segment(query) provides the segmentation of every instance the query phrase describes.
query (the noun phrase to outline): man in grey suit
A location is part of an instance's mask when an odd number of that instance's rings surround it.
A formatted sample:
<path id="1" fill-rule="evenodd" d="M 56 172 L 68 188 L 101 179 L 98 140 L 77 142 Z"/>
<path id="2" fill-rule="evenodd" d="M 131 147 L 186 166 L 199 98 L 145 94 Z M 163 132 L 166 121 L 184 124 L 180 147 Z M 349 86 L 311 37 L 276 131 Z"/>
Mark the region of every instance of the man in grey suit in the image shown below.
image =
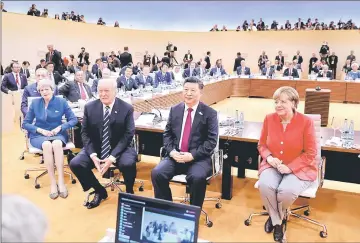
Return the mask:
<path id="1" fill-rule="evenodd" d="M 123 76 L 118 77 L 117 80 L 118 88 L 122 88 L 123 86 L 125 87 L 125 91 L 130 91 L 133 89 L 137 89 L 138 87 L 138 85 L 136 81 L 131 77 L 132 73 L 132 69 L 131 67 L 127 67 L 125 71 L 125 75 Z"/>
<path id="2" fill-rule="evenodd" d="M 83 100 L 87 100 L 91 98 L 92 98 L 92 94 L 90 86 L 85 83 L 84 84 L 84 80 L 83 71 L 77 71 L 75 74 L 75 80 L 73 81 L 67 81 L 64 85 L 59 88 L 59 93 L 65 97 L 65 98 L 71 102 L 76 102 L 81 99 Z"/>
<path id="3" fill-rule="evenodd" d="M 201 61 L 200 66 L 196 68 L 196 72 L 199 77 L 202 78 L 207 75 L 208 71 L 206 68 L 207 63 L 205 61 Z"/>
<path id="4" fill-rule="evenodd" d="M 246 64 L 244 59 L 243 61 L 242 59 L 241 64 L 237 69 L 237 74 L 240 75 L 251 75 L 251 72 L 249 67 L 246 67 Z"/>
<path id="5" fill-rule="evenodd" d="M 141 85 L 144 87 L 148 84 L 152 86 L 154 83 L 153 77 L 149 76 L 150 71 L 150 67 L 148 66 L 144 66 L 143 69 L 142 73 L 139 73 L 136 77 L 135 79 L 136 83 L 140 86 Z"/>
<path id="6" fill-rule="evenodd" d="M 217 144 L 218 138 L 218 125 L 217 112 L 213 109 L 200 101 L 201 94 L 204 86 L 201 80 L 196 77 L 190 77 L 185 80 L 183 88 L 183 96 L 184 102 L 174 106 L 171 108 L 164 134 L 164 149 L 166 153 L 163 160 L 152 170 L 151 178 L 156 198 L 172 201 L 172 195 L 169 186 L 169 182 L 175 175 L 186 174 L 186 180 L 190 187 L 190 204 L 202 207 L 205 195 L 207 182 L 206 178 L 211 175 L 212 171 L 211 156 Z"/>
<path id="7" fill-rule="evenodd" d="M 262 70 L 262 75 L 268 77 L 272 77 L 272 76 L 275 72 L 274 68 L 271 66 L 271 62 L 269 61 L 267 61 L 264 68 Z"/>

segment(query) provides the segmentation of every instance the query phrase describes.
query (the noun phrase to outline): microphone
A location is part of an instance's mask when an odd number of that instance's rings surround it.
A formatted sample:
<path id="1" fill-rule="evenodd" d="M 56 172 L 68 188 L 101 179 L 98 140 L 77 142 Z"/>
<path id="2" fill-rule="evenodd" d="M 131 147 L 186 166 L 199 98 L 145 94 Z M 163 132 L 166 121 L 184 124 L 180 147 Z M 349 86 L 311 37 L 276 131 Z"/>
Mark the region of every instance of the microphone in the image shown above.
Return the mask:
<path id="1" fill-rule="evenodd" d="M 162 118 L 162 114 L 160 110 L 153 105 L 147 100 L 144 101 L 151 106 L 153 108 L 159 112 L 160 117 L 156 114 L 155 113 L 154 123 L 159 123 L 163 120 Z"/>

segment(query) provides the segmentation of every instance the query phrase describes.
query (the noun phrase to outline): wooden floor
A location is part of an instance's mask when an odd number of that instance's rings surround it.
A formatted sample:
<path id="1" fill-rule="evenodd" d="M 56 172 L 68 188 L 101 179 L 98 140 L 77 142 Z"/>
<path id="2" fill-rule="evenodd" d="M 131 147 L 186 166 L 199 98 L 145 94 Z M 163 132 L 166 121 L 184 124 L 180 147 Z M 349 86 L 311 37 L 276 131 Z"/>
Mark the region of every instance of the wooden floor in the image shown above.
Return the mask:
<path id="1" fill-rule="evenodd" d="M 82 206 L 84 194 L 79 183 L 72 185 L 67 179 L 67 185 L 70 196 L 66 199 L 59 198 L 53 202 L 48 196 L 49 190 L 49 182 L 46 176 L 40 180 L 42 188 L 37 191 L 32 184 L 36 173 L 31 174 L 30 180 L 25 180 L 23 176 L 24 170 L 29 167 L 35 167 L 39 165 L 39 159 L 27 154 L 24 161 L 17 160 L 23 148 L 23 136 L 21 132 L 16 132 L 2 136 L 2 170 L 3 194 L 11 193 L 19 194 L 29 199 L 44 210 L 48 218 L 50 227 L 46 240 L 53 242 L 96 242 L 103 237 L 107 228 L 115 228 L 117 196 L 115 192 L 109 192 L 109 199 L 103 202 L 101 206 L 95 209 L 89 210 Z M 317 198 L 310 201 L 313 209 L 311 217 L 327 225 L 329 235 L 326 240 L 319 237 L 320 228 L 301 221 L 297 219 L 292 219 L 288 226 L 288 241 L 295 242 L 360 242 L 359 226 L 360 218 L 360 194 L 326 189 L 321 189 L 318 193 Z M 267 234 L 262 230 L 266 218 L 254 218 L 253 223 L 250 227 L 246 227 L 243 222 L 251 212 L 262 210 L 258 191 L 253 188 L 256 179 L 242 179 L 234 178 L 234 192 L 232 201 L 223 201 L 222 209 L 216 209 L 213 203 L 206 203 L 203 208 L 208 211 L 214 225 L 211 229 L 203 225 L 204 219 L 201 217 L 199 237 L 215 242 L 272 242 L 272 235 Z M 244 112 L 247 120 L 257 121 L 262 120 L 265 114 L 273 110 L 272 101 L 267 100 L 232 98 L 214 105 L 215 108 L 224 111 L 230 106 L 235 112 L 235 107 Z M 138 177 L 145 180 L 145 192 L 136 192 L 136 194 L 152 197 L 153 195 L 151 183 L 149 182 L 151 169 L 155 166 L 156 159 L 143 156 L 143 162 L 138 163 Z M 330 115 L 346 117 L 355 119 L 355 110 L 359 110 L 360 105 L 331 104 Z M 212 196 L 219 195 L 221 184 L 221 178 L 217 178 L 208 188 L 207 195 Z M 184 191 L 182 187 L 173 185 L 173 195 L 181 195 Z M 358 130 L 360 124 L 359 115 L 355 122 Z M 303 104 L 300 104 L 299 110 L 303 111 Z"/>

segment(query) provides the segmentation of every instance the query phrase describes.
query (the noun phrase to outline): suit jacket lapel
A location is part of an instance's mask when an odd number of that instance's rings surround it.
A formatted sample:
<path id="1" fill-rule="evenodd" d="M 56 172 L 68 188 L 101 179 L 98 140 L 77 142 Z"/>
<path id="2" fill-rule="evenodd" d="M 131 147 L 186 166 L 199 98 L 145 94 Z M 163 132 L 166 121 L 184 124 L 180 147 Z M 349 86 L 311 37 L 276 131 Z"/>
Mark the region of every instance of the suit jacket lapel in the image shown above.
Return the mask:
<path id="1" fill-rule="evenodd" d="M 113 125 L 111 124 L 115 122 L 115 117 L 118 112 L 119 112 L 118 109 L 119 108 L 118 99 L 116 98 L 115 97 L 115 101 L 113 106 L 112 109 L 110 116 L 109 122 L 109 126 Z"/>
<path id="2" fill-rule="evenodd" d="M 181 136 L 182 124 L 183 120 L 185 105 L 183 102 L 179 107 L 177 111 L 173 111 L 175 112 L 174 121 L 180 121 L 180 125 L 176 127 L 176 129 L 175 133 L 177 140 L 178 138 L 177 145 L 180 145 L 181 141 L 180 142 Z"/>
<path id="3" fill-rule="evenodd" d="M 193 136 L 193 133 L 196 131 L 202 117 L 202 103 L 200 102 L 198 106 L 196 111 L 193 111 L 195 112 L 191 115 L 194 115 L 194 119 L 192 123 L 191 131 L 190 136 L 190 142 Z"/>

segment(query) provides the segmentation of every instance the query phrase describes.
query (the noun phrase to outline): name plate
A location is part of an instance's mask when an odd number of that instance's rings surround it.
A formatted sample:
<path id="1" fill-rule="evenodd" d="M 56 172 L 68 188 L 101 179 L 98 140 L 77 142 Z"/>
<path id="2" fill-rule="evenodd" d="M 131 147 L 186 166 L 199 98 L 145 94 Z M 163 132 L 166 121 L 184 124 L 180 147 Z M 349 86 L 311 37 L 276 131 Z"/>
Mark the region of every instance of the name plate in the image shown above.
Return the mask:
<path id="1" fill-rule="evenodd" d="M 317 81 L 329 81 L 329 78 L 317 78 Z"/>
<path id="2" fill-rule="evenodd" d="M 249 77 L 249 75 L 240 75 L 240 78 L 244 78 L 248 79 Z"/>

